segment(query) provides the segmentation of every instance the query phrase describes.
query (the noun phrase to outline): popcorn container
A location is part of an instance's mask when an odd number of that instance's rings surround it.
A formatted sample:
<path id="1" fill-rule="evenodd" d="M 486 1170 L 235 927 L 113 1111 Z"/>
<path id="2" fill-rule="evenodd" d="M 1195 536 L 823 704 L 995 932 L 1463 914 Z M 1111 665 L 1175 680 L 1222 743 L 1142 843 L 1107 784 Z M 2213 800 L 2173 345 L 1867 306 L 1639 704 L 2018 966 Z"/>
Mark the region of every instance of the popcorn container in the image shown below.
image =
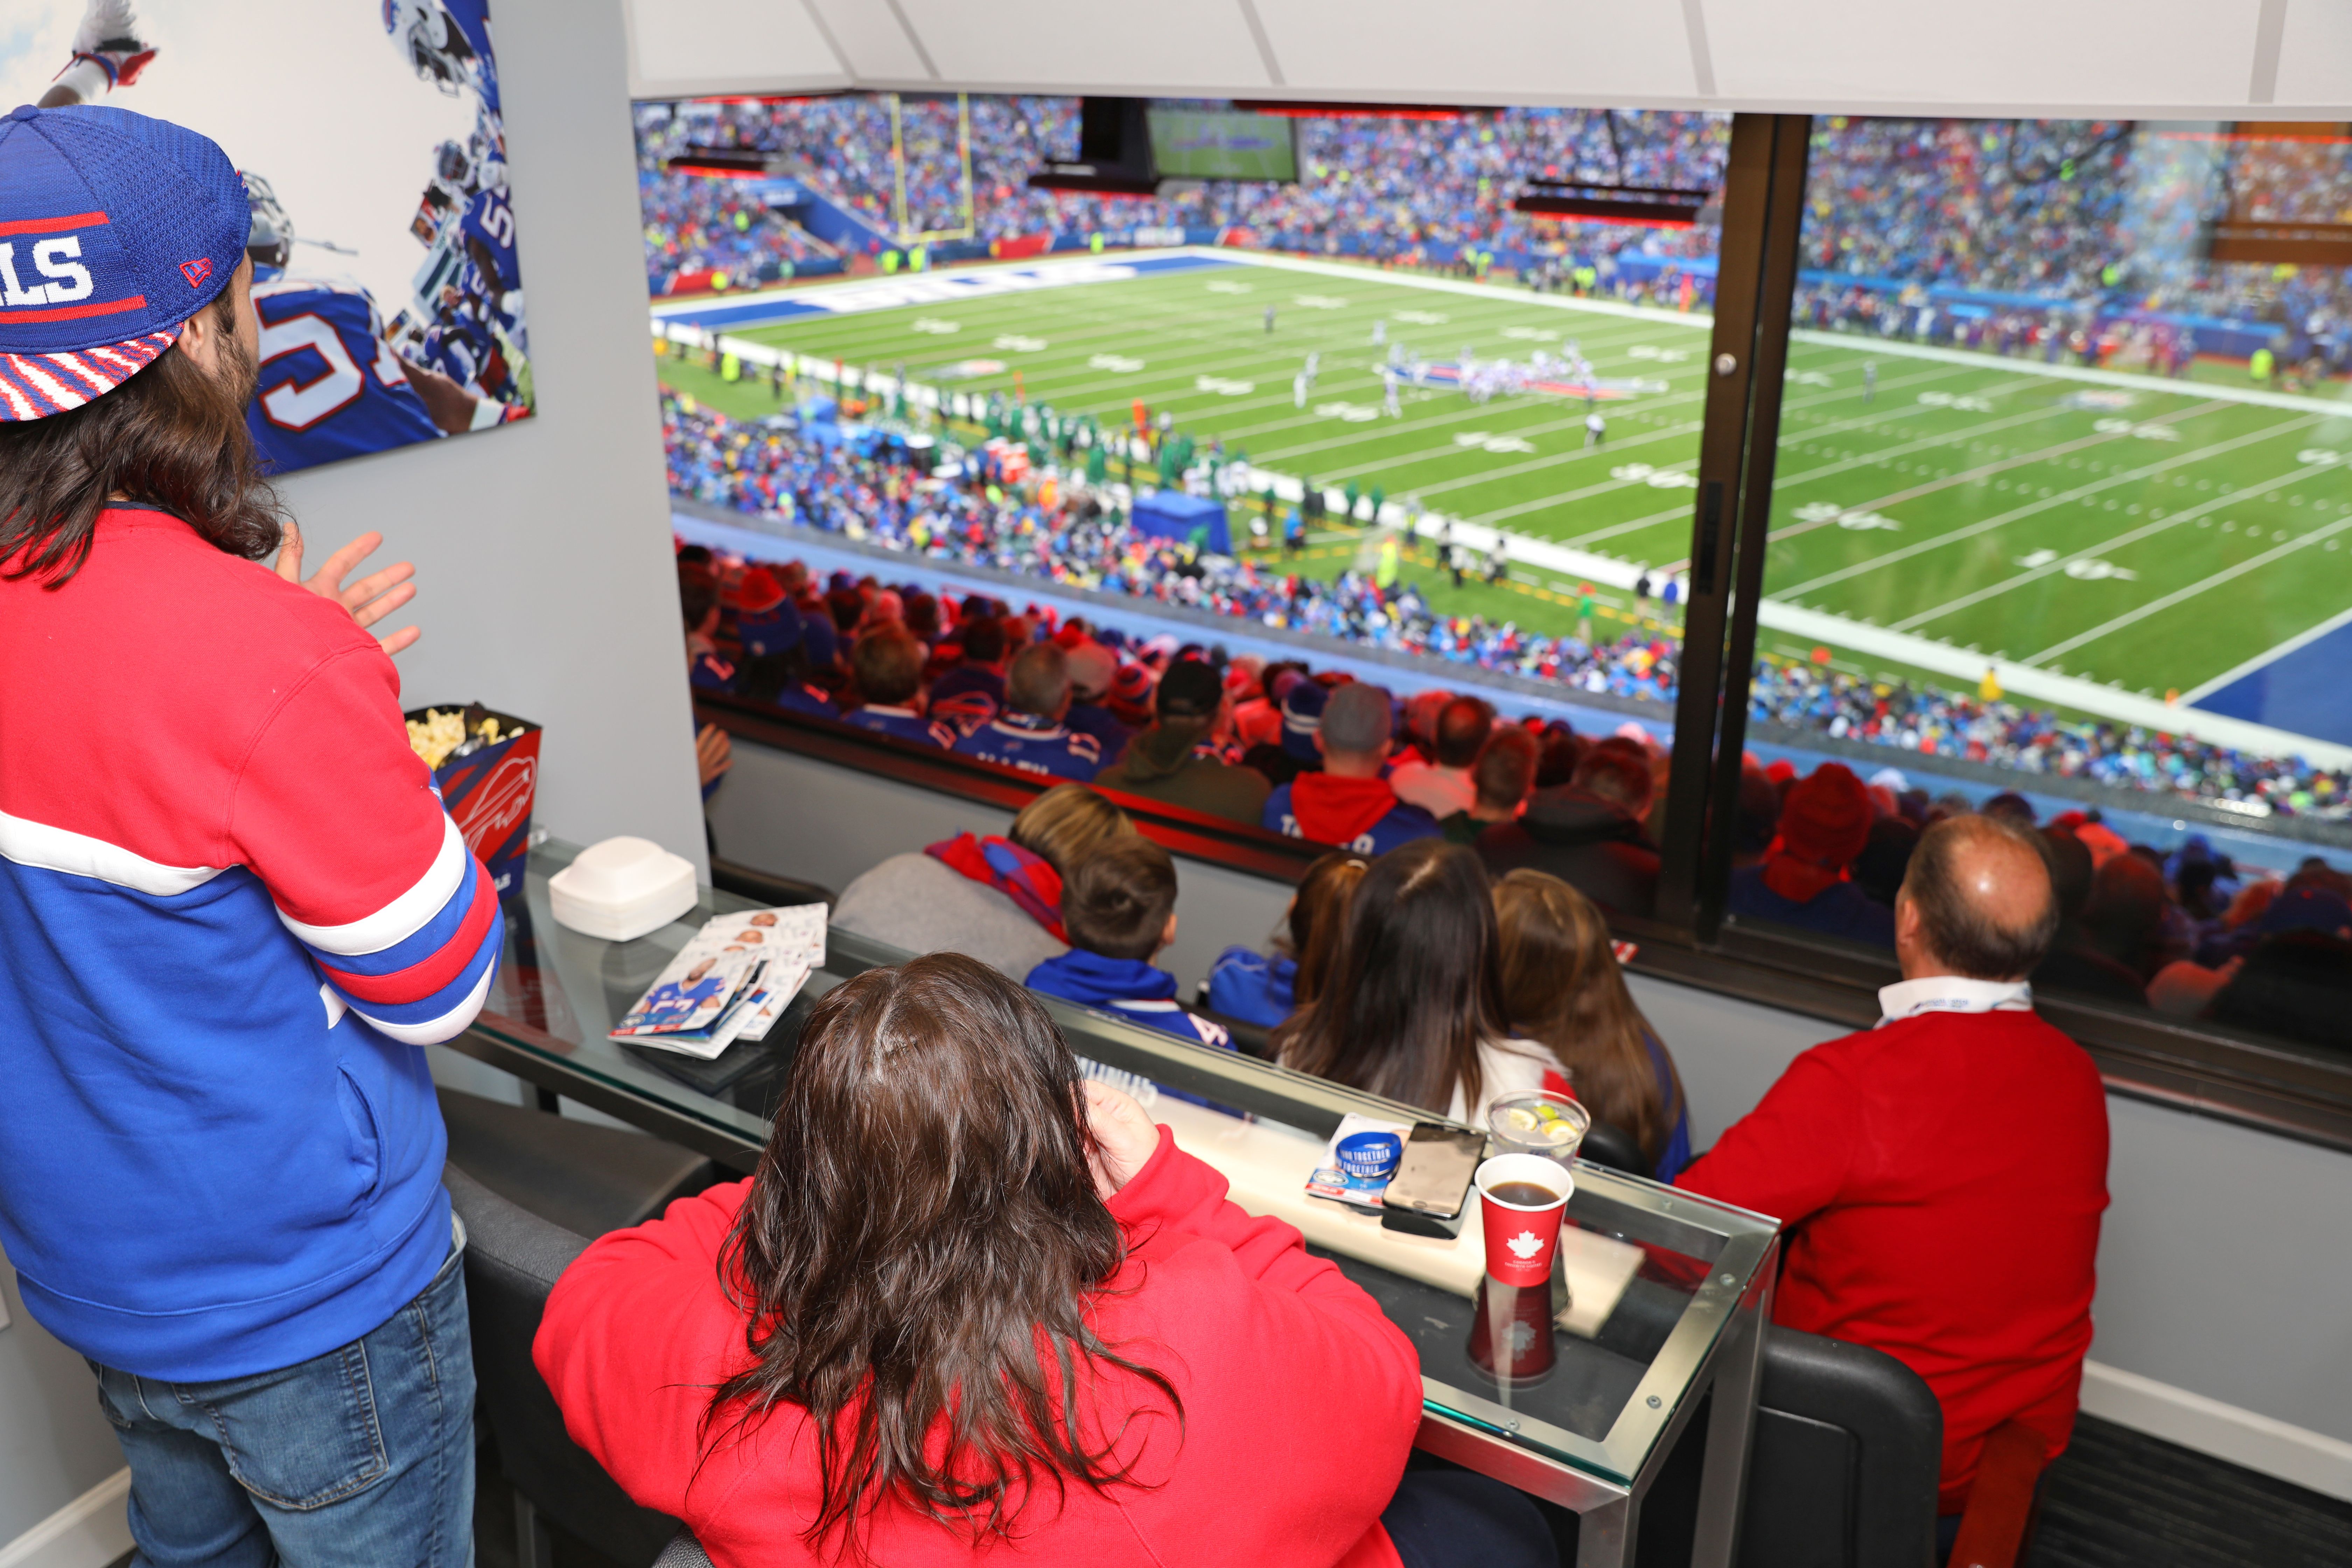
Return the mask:
<path id="1" fill-rule="evenodd" d="M 477 702 L 459 709 L 449 705 L 407 711 L 412 741 L 425 756 L 419 728 L 434 725 L 436 715 L 445 731 L 449 714 L 459 714 L 465 739 L 432 770 L 445 805 L 471 852 L 484 863 L 498 895 L 503 899 L 520 889 L 539 769 L 542 728 L 538 724 L 487 710 Z M 487 739 L 482 727 L 486 721 L 496 725 L 496 740 Z"/>

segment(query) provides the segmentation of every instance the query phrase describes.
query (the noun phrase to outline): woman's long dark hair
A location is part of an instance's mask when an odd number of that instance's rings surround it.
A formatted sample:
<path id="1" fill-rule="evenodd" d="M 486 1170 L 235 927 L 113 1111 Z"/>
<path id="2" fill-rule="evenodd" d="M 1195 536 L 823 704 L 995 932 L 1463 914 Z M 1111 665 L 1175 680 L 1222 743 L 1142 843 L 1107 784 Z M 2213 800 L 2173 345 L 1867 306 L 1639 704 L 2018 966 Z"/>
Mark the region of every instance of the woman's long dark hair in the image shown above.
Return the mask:
<path id="1" fill-rule="evenodd" d="M 157 507 L 186 521 L 205 540 L 228 553 L 255 561 L 269 555 L 279 544 L 285 512 L 263 474 L 246 424 L 246 408 L 257 384 L 257 368 L 237 338 L 233 287 L 206 307 L 227 374 L 209 375 L 175 344 L 121 385 L 72 410 L 32 421 L 0 422 L 0 575 L 40 577 L 52 590 L 70 580 L 89 555 L 97 518 L 116 495 Z"/>
<path id="2" fill-rule="evenodd" d="M 1287 920 L 1290 944 L 1297 965 L 1293 988 L 1294 1007 L 1306 1005 L 1320 993 L 1339 945 L 1349 901 L 1369 868 L 1369 861 L 1349 852 L 1335 850 L 1312 863 L 1297 887 Z"/>
<path id="3" fill-rule="evenodd" d="M 1654 1165 L 1680 1113 L 1683 1089 L 1669 1056 L 1667 1083 L 1661 1085 L 1646 1041 L 1654 1035 L 1625 984 L 1604 918 L 1588 898 L 1556 876 L 1524 868 L 1507 873 L 1496 886 L 1503 1001 L 1512 1029 L 1544 1044 L 1570 1072 L 1575 1093 L 1594 1117 L 1630 1133 Z"/>
<path id="4" fill-rule="evenodd" d="M 1496 959 L 1496 923 L 1488 878 L 1475 851 L 1433 837 L 1408 843 L 1374 861 L 1353 894 L 1328 974 L 1318 994 L 1273 1032 L 1272 1044 L 1282 1065 L 1444 1115 L 1458 1084 L 1469 1114 L 1476 1116 L 1484 1104 L 1479 1044 L 1504 1035 Z"/>
<path id="5" fill-rule="evenodd" d="M 1087 1302 L 1122 1266 L 1125 1241 L 1095 1187 L 1089 1159 L 1096 1152 L 1075 1059 L 1052 1020 L 1026 991 L 980 962 L 949 952 L 862 973 L 827 994 L 812 1013 L 773 1121 L 773 1132 L 721 1258 L 722 1277 L 746 1310 L 752 1365 L 718 1388 L 703 1419 L 706 1443 L 745 1435 L 782 1402 L 807 1410 L 821 1470 L 821 1507 L 803 1538 L 814 1549 L 838 1531 L 845 1551 L 863 1555 L 860 1528 L 876 1510 L 896 1504 L 981 1541 L 1010 1535 L 1021 1509 L 1045 1482 L 1101 1489 L 1131 1478 L 1111 1457 L 1129 1421 L 1182 1410 L 1171 1381 L 1107 1346 L 1087 1321 Z M 1107 1366 L 1141 1385 L 1145 1407 L 1117 1414 L 1097 1406 Z"/>

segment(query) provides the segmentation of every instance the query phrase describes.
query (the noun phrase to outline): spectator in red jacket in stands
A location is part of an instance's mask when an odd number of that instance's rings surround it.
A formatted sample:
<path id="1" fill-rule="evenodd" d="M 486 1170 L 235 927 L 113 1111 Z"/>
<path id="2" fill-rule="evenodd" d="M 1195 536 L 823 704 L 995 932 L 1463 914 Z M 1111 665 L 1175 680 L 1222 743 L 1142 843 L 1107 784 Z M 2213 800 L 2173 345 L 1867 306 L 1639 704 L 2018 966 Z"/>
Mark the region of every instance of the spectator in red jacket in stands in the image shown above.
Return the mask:
<path id="1" fill-rule="evenodd" d="M 566 1271 L 551 1296 L 534 1354 L 572 1434 L 638 1502 L 684 1520 L 716 1563 L 971 1563 L 1008 1550 L 1026 1560 L 1113 1566 L 1222 1562 L 1296 1568 L 1550 1563 L 1554 1550 L 1538 1512 L 1507 1487 L 1458 1471 L 1401 1474 L 1422 1414 L 1417 1355 L 1372 1300 L 1281 1222 L 1252 1217 L 1225 1199 L 1225 1182 L 1120 1093 L 1082 1081 L 1068 1047 L 1034 996 L 976 960 L 941 953 L 861 974 L 825 996 L 810 1018 L 756 1176 L 674 1204 L 663 1219 L 599 1239 Z"/>
<path id="2" fill-rule="evenodd" d="M 1679 1179 L 1679 1186 L 1780 1217 L 1789 1233 L 1775 1321 L 1885 1351 L 1921 1374 L 1940 1399 L 1945 1422 L 1939 1511 L 1955 1516 L 1966 1503 L 1985 1436 L 2012 1418 L 2032 1430 L 2053 1458 L 2070 1437 L 2091 1321 L 2100 1215 L 2105 1206 L 2108 1131 L 2102 1083 L 2087 1055 L 2033 1012 L 2027 984 L 2058 921 L 2043 858 L 2029 834 L 1976 815 L 1941 822 L 1923 835 L 1897 898 L 1895 947 L 1904 980 L 1879 992 L 1885 1016 L 1874 1029 L 1828 1042 L 1800 1056 L 1759 1103 Z"/>

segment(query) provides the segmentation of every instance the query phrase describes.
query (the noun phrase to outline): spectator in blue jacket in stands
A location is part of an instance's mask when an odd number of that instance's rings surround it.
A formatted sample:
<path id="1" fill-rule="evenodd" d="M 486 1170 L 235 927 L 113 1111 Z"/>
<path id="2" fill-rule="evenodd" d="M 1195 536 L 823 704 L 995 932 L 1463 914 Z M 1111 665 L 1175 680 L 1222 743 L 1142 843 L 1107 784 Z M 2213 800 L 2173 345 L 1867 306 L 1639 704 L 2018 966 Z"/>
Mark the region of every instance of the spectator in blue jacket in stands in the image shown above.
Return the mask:
<path id="1" fill-rule="evenodd" d="M 956 752 L 1054 777 L 1088 783 L 1101 768 L 1104 759 L 1095 737 L 1072 731 L 1061 721 L 1070 704 L 1070 686 L 1066 654 L 1049 641 L 1026 647 L 1012 660 L 1005 681 L 1003 709 L 954 744 Z"/>
<path id="2" fill-rule="evenodd" d="M 1284 1022 L 1297 1006 L 1314 998 L 1328 968 L 1336 936 L 1344 924 L 1348 902 L 1367 869 L 1367 860 L 1348 851 L 1333 851 L 1313 863 L 1300 881 L 1286 915 L 1286 952 L 1263 954 L 1241 946 L 1228 947 L 1217 959 L 1210 975 L 1207 1007 L 1216 1014 L 1270 1028 Z"/>
<path id="3" fill-rule="evenodd" d="M 1304 773 L 1274 791 L 1267 800 L 1261 824 L 1271 830 L 1373 857 L 1440 831 L 1436 820 L 1424 810 L 1400 801 L 1381 771 L 1391 746 L 1393 718 L 1389 692 L 1367 682 L 1349 682 L 1332 693 L 1323 710 L 1314 742 L 1324 762 L 1320 772 Z"/>
<path id="4" fill-rule="evenodd" d="M 1177 978 L 1150 961 L 1175 940 L 1178 884 L 1172 861 L 1163 847 L 1132 833 L 1102 842 L 1065 873 L 1061 916 L 1071 951 L 1039 963 L 1025 978 L 1030 988 L 1118 1015 L 1135 1024 L 1193 1042 L 1231 1049 L 1231 1037 L 1221 1026 L 1187 1012 L 1176 1002 Z"/>
<path id="5" fill-rule="evenodd" d="M 951 725 L 922 716 L 915 707 L 925 658 L 923 645 L 901 625 L 884 622 L 863 634 L 852 647 L 851 661 L 860 704 L 844 716 L 848 723 L 903 741 L 945 749 L 953 747 L 959 736 Z"/>
<path id="6" fill-rule="evenodd" d="M 1865 785 L 1843 764 L 1825 762 L 1790 789 L 1780 815 L 1778 835 L 1760 864 L 1732 873 L 1727 908 L 1738 918 L 1765 921 L 1892 949 L 1895 931 L 1893 910 L 1870 900 L 1849 878 L 1850 868 L 1867 844 L 1874 813 Z"/>
<path id="7" fill-rule="evenodd" d="M 932 715 L 952 721 L 961 732 L 969 733 L 1003 707 L 1007 693 L 1006 636 L 1003 623 L 992 615 L 982 613 L 968 616 L 960 624 L 956 640 L 963 654 L 961 661 L 938 677 L 931 688 L 929 704 Z"/>

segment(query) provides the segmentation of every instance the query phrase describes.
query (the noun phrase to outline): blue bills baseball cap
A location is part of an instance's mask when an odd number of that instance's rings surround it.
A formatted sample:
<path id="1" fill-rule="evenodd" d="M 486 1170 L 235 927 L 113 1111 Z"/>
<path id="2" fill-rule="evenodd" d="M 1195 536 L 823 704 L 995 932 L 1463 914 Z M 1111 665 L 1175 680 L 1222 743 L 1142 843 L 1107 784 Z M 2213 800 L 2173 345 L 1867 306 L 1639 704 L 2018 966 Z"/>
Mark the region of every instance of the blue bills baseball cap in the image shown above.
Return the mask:
<path id="1" fill-rule="evenodd" d="M 121 384 L 173 344 L 186 320 L 224 290 L 245 254 L 251 211 L 242 180 L 222 150 L 206 137 L 174 124 L 102 105 L 42 109 L 26 105 L 0 119 L 0 419 L 21 422 L 68 411 Z"/>

